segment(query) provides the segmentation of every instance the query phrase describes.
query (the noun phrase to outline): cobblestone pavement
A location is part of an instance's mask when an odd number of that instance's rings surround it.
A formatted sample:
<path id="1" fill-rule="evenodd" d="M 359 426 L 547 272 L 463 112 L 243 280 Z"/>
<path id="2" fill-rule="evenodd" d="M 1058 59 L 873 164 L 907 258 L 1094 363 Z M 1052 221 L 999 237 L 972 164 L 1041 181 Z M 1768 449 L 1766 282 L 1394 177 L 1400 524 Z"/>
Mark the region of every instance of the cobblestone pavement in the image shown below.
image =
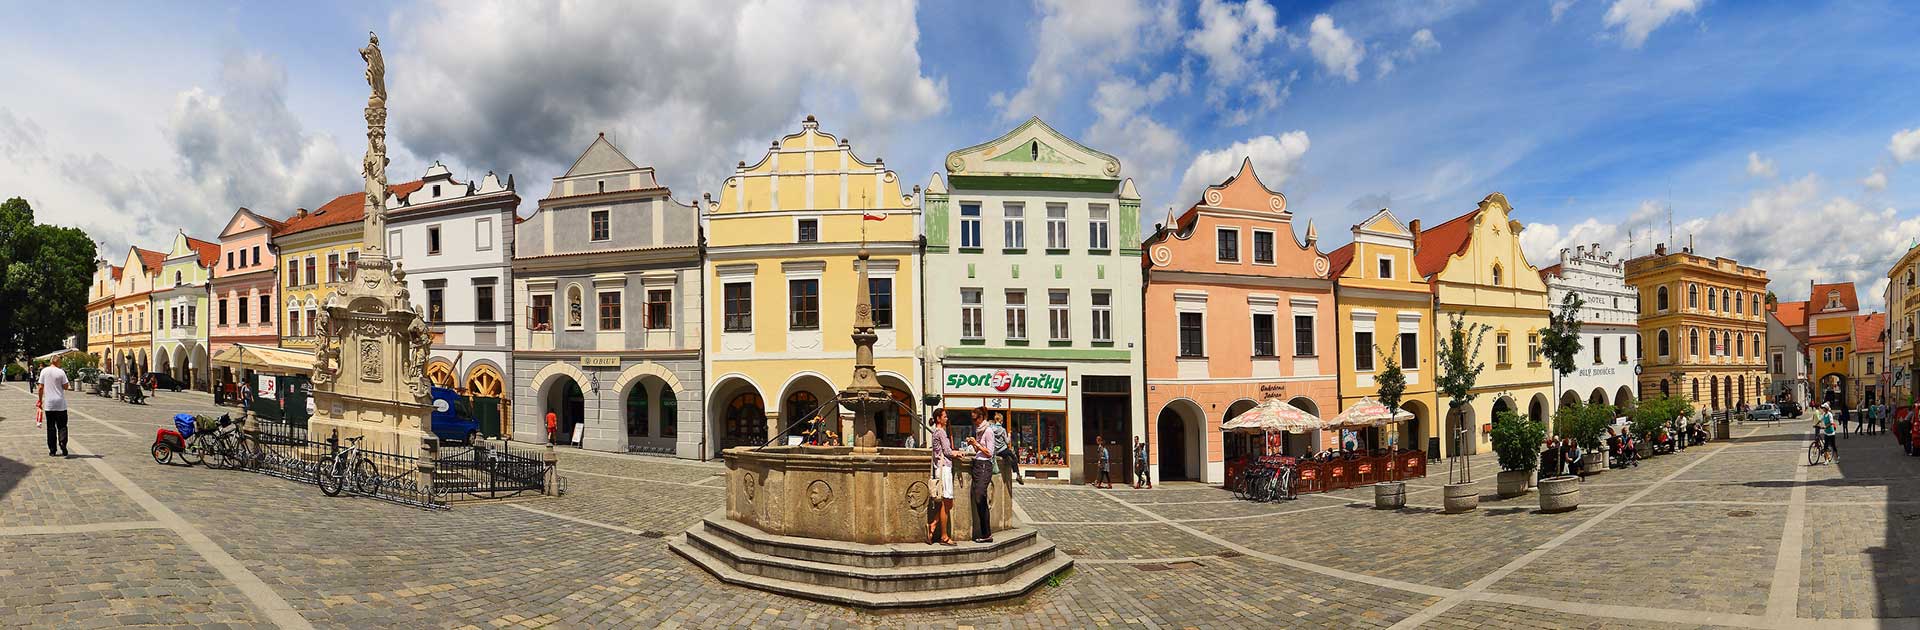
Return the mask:
<path id="1" fill-rule="evenodd" d="M 145 407 L 76 395 L 72 426 L 76 458 L 48 458 L 24 388 L 0 385 L 0 627 L 618 627 L 1039 628 L 1080 627 L 1787 628 L 1920 626 L 1920 528 L 1920 458 L 1903 458 L 1889 437 L 1850 437 L 1839 465 L 1806 467 L 1801 424 L 1735 428 L 1739 439 L 1661 457 L 1587 480 L 1581 510 L 1557 515 L 1537 514 L 1537 497 L 1496 498 L 1492 456 L 1474 460 L 1484 499 L 1479 511 L 1456 516 L 1437 513 L 1446 467 L 1410 484 L 1406 510 L 1371 510 L 1371 489 L 1357 488 L 1274 504 L 1243 503 L 1222 489 L 1174 482 L 1149 491 L 1032 484 L 1015 489 L 1021 514 L 1079 562 L 1070 575 L 1019 600 L 963 609 L 876 614 L 725 586 L 668 551 L 664 540 L 724 505 L 723 468 L 713 463 L 561 450 L 568 496 L 467 504 L 432 512 L 361 499 L 324 497 L 313 487 L 262 476 L 152 463 L 145 448 L 173 412 L 212 410 L 203 396 L 167 393 Z"/>

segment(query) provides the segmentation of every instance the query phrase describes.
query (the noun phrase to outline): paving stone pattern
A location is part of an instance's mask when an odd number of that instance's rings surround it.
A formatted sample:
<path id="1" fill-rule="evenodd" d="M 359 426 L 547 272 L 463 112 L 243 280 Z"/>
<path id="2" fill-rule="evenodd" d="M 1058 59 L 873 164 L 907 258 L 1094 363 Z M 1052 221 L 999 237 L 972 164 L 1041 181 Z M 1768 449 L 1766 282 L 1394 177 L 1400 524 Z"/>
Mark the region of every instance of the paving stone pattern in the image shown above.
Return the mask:
<path id="1" fill-rule="evenodd" d="M 1539 515 L 1535 494 L 1503 500 L 1493 496 L 1496 467 L 1490 454 L 1474 460 L 1485 503 L 1470 515 L 1436 514 L 1446 467 L 1410 484 L 1408 510 L 1374 511 L 1368 487 L 1268 504 L 1238 501 L 1222 489 L 1174 482 L 1149 491 L 1029 484 L 1014 491 L 1023 509 L 1061 549 L 1083 560 L 1071 573 L 1023 598 L 970 608 L 878 614 L 725 586 L 666 550 L 663 540 L 724 505 L 721 465 L 558 450 L 568 496 L 460 504 L 450 511 L 427 511 L 361 499 L 324 497 L 315 487 L 239 472 L 154 464 L 145 454 L 153 432 L 178 411 L 212 411 L 203 396 L 167 394 L 151 406 L 133 407 L 93 397 L 75 396 L 75 442 L 101 459 L 46 458 L 31 424 L 31 399 L 12 383 L 0 387 L 0 627 L 268 627 L 261 598 L 235 585 L 235 574 L 253 576 L 314 627 L 967 628 L 1369 628 L 1421 619 L 1434 628 L 1690 628 L 1714 620 L 1748 626 L 1817 627 L 1825 620 L 1920 617 L 1920 545 L 1904 544 L 1920 535 L 1920 490 L 1905 482 L 1920 473 L 1920 459 L 1900 456 L 1889 438 L 1850 438 L 1841 465 L 1806 467 L 1800 426 L 1766 427 L 1734 443 L 1709 445 L 1596 476 L 1582 493 L 1587 505 L 1570 514 Z M 1792 614 L 1763 623 L 1797 473 L 1806 475 L 1806 506 Z M 149 510 L 100 473 L 104 464 L 185 521 L 181 526 Z M 182 531 L 199 531 L 239 566 L 221 565 L 183 541 Z M 1504 567 L 1513 571 L 1458 600 L 1442 600 Z M 1578 527 L 1583 531 L 1536 557 L 1527 554 Z"/>

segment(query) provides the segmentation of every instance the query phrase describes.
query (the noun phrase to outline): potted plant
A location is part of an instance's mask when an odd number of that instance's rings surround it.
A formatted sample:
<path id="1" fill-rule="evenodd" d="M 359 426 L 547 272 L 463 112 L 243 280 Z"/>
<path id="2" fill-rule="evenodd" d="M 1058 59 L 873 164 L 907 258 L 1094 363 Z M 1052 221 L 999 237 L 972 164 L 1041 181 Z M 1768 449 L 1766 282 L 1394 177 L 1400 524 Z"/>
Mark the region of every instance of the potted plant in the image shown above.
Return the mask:
<path id="1" fill-rule="evenodd" d="M 1381 357 L 1382 369 L 1376 379 L 1377 401 L 1386 407 L 1389 418 L 1397 414 L 1407 383 L 1404 373 L 1398 361 L 1399 339 L 1397 335 L 1391 349 L 1382 349 L 1376 344 L 1373 349 Z M 1399 509 L 1405 506 L 1405 482 L 1395 479 L 1375 484 L 1375 509 Z"/>
<path id="2" fill-rule="evenodd" d="M 1543 426 L 1510 411 L 1502 411 L 1495 414 L 1491 436 L 1492 445 L 1501 467 L 1497 483 L 1498 495 L 1503 498 L 1518 496 L 1526 492 L 1529 479 L 1537 467 L 1541 445 L 1545 437 L 1545 430 Z"/>
<path id="3" fill-rule="evenodd" d="M 1639 451 L 1643 458 L 1654 454 L 1653 445 L 1656 438 L 1664 429 L 1667 423 L 1676 417 L 1691 416 L 1694 411 L 1692 404 L 1685 400 L 1669 397 L 1661 397 L 1642 402 L 1631 414 L 1631 429 L 1642 445 Z"/>
<path id="4" fill-rule="evenodd" d="M 1561 428 L 1562 435 L 1574 440 L 1578 448 L 1585 454 L 1581 457 L 1583 473 L 1591 474 L 1606 470 L 1608 456 L 1603 447 L 1603 437 L 1613 418 L 1614 408 L 1607 405 L 1596 405 L 1577 402 L 1562 407 L 1555 413 L 1555 425 Z"/>
<path id="5" fill-rule="evenodd" d="M 1438 340 L 1435 359 L 1440 368 L 1435 383 L 1436 390 L 1449 398 L 1449 418 L 1455 413 L 1470 413 L 1468 405 L 1475 395 L 1472 391 L 1478 376 L 1485 368 L 1484 361 L 1475 361 L 1486 334 L 1492 327 L 1484 323 L 1466 325 L 1463 311 L 1449 314 L 1450 331 Z M 1477 486 L 1472 478 L 1470 456 L 1460 455 L 1449 459 L 1449 483 L 1443 488 L 1445 513 L 1460 513 L 1476 509 L 1478 502 Z M 1468 429 L 1455 435 L 1445 436 L 1444 442 L 1455 442 L 1475 438 Z M 1448 454 L 1458 455 L 1457 447 Z"/>

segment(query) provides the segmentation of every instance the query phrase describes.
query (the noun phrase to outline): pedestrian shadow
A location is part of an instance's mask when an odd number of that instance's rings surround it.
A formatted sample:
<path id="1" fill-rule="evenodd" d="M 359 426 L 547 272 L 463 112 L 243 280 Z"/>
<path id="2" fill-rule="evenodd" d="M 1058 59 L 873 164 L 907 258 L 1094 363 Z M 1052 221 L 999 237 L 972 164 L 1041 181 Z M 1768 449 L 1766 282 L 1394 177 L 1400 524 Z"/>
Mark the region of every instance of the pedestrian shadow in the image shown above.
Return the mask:
<path id="1" fill-rule="evenodd" d="M 24 478 L 31 471 L 32 466 L 20 461 L 0 456 L 0 498 L 6 497 Z"/>

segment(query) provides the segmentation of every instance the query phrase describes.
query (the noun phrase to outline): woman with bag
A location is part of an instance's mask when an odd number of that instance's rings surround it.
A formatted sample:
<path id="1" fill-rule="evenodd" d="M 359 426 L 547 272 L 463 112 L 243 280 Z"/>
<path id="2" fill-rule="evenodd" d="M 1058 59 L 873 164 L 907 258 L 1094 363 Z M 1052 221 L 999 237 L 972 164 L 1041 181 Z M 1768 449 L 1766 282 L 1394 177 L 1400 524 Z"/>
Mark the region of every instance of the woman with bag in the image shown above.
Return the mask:
<path id="1" fill-rule="evenodd" d="M 929 527 L 929 544 L 956 546 L 951 538 L 950 519 L 953 497 L 952 457 L 954 453 L 951 437 L 947 430 L 947 420 L 945 409 L 935 409 L 931 420 L 930 443 L 932 468 L 930 482 L 929 504 L 935 511 L 935 517 Z"/>

